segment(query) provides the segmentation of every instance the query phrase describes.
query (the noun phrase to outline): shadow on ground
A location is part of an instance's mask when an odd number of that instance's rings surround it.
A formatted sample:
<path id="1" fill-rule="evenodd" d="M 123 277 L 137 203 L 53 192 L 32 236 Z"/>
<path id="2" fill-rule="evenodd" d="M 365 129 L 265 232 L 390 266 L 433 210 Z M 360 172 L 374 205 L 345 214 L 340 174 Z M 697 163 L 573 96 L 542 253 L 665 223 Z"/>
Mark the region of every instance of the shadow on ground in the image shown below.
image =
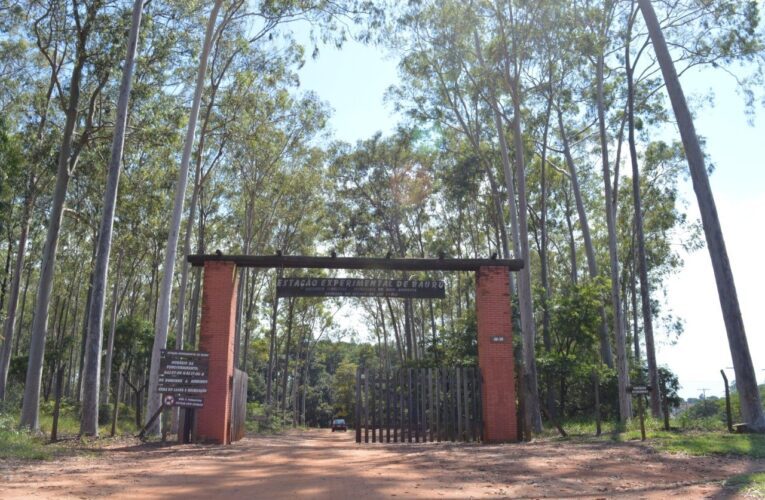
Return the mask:
<path id="1" fill-rule="evenodd" d="M 94 449 L 89 456 L 68 458 L 57 463 L 20 464 L 0 473 L 0 497 L 90 497 L 155 498 L 173 496 L 192 498 L 446 498 L 491 497 L 533 498 L 548 497 L 629 497 L 664 498 L 668 496 L 728 498 L 734 491 L 723 489 L 722 480 L 737 474 L 765 470 L 764 460 L 717 457 L 693 457 L 660 453 L 638 443 L 540 441 L 535 443 L 494 445 L 442 443 L 412 444 L 355 444 L 353 434 L 314 430 L 273 436 L 248 437 L 228 447 L 205 445 L 130 445 L 107 449 Z"/>

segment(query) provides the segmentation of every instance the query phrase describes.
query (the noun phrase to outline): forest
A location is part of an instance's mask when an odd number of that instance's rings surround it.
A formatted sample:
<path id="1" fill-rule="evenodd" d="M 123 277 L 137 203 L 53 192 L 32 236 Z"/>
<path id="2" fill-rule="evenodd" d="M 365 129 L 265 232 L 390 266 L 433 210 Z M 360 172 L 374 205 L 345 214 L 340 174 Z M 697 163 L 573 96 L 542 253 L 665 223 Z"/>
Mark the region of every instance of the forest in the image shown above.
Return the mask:
<path id="1" fill-rule="evenodd" d="M 713 171 L 680 84 L 686 71 L 727 73 L 752 109 L 762 85 L 763 39 L 758 2 L 737 0 L 408 0 L 212 0 L 0 0 L 0 412 L 20 428 L 49 431 L 50 403 L 58 390 L 83 436 L 102 435 L 115 410 L 137 431 L 161 403 L 156 391 L 160 349 L 197 349 L 203 274 L 185 260 L 191 254 L 394 256 L 398 257 L 521 258 L 527 265 L 512 277 L 514 336 L 524 436 L 528 438 L 557 422 L 596 418 L 625 423 L 636 415 L 626 387 L 640 383 L 652 386 L 649 409 L 655 418 L 679 404 L 677 376 L 656 362 L 656 345 L 683 335 L 683 323 L 666 305 L 665 282 L 683 266 L 682 252 L 710 252 L 734 365 L 739 419 L 765 432 L 763 410 L 708 175 Z M 248 373 L 250 411 L 278 425 L 326 426 L 334 416 L 352 419 L 356 368 L 471 366 L 477 364 L 475 282 L 473 273 L 424 273 L 394 277 L 445 280 L 445 300 L 276 298 L 276 279 L 322 273 L 240 268 L 236 332 L 236 365 Z M 300 86 L 299 69 L 328 46 L 340 48 L 350 40 L 380 46 L 398 60 L 399 81 L 384 96 L 400 117 L 396 130 L 349 144 L 332 137 L 330 104 Z M 389 272 L 324 272 L 326 276 L 394 278 Z M 678 186 L 691 178 L 696 198 L 683 199 Z M 687 216 L 689 204 L 699 204 L 701 220 Z"/>

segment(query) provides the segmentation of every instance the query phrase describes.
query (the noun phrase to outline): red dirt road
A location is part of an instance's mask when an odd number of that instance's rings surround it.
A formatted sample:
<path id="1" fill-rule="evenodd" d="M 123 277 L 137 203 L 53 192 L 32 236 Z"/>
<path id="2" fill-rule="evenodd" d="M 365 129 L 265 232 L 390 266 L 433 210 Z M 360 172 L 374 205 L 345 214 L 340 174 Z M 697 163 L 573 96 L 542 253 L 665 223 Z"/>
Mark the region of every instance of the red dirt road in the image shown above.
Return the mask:
<path id="1" fill-rule="evenodd" d="M 594 443 L 542 441 L 528 444 L 488 445 L 465 444 L 355 445 L 352 433 L 331 433 L 325 429 L 271 436 L 249 437 L 229 447 L 194 445 L 153 446 L 141 445 L 99 450 L 87 456 L 71 457 L 49 462 L 0 463 L 0 498 L 169 498 L 310 498 L 347 499 L 372 498 L 570 498 L 574 497 L 597 498 L 729 498 L 735 494 L 723 487 L 722 480 L 737 474 L 765 470 L 765 461 L 714 457 L 702 458 L 658 453 L 641 444 Z"/>

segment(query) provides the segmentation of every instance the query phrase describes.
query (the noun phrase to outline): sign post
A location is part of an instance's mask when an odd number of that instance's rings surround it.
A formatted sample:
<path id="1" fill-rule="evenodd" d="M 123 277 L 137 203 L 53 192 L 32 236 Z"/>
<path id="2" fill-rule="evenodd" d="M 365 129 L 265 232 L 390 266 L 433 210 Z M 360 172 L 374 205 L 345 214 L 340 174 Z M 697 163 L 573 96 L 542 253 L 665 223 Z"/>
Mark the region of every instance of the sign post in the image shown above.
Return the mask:
<path id="1" fill-rule="evenodd" d="M 163 394 L 163 407 L 179 407 L 185 409 L 185 415 L 180 435 L 180 440 L 185 443 L 191 442 L 191 429 L 193 424 L 195 409 L 204 407 L 204 394 L 207 393 L 208 379 L 209 353 L 200 351 L 161 350 L 159 381 L 157 392 Z"/>
<path id="2" fill-rule="evenodd" d="M 643 396 L 647 395 L 653 389 L 649 386 L 628 386 L 626 391 L 634 396 L 638 396 L 638 410 L 640 422 L 641 434 L 641 441 L 646 441 L 646 436 L 644 422 L 644 405 Z"/>

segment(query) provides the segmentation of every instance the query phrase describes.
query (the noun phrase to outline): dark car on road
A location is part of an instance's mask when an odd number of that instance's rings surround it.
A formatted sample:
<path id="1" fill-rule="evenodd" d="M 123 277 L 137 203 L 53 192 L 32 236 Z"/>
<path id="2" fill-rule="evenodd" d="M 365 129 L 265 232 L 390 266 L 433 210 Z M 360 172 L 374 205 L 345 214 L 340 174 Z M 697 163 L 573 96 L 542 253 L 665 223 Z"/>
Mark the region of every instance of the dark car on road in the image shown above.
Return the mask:
<path id="1" fill-rule="evenodd" d="M 347 431 L 347 425 L 345 420 L 343 419 L 334 419 L 331 426 L 332 432 L 339 431 Z"/>

